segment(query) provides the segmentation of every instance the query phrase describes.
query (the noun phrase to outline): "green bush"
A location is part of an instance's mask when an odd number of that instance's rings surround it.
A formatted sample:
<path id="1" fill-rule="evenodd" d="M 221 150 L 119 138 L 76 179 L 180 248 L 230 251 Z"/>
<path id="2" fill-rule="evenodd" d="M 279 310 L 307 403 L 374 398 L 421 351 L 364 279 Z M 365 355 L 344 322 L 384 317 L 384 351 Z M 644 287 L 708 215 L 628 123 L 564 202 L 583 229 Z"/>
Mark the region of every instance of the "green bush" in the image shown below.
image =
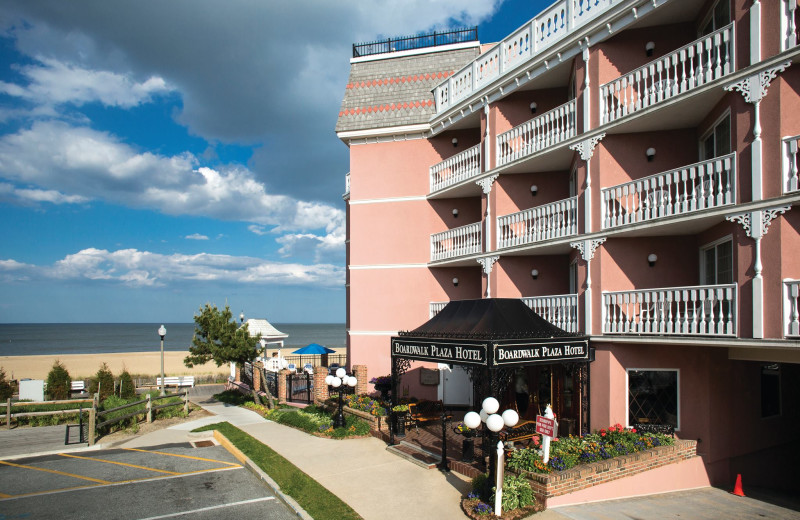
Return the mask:
<path id="1" fill-rule="evenodd" d="M 11 398 L 14 392 L 14 388 L 12 383 L 6 379 L 6 374 L 3 368 L 0 366 L 0 400 L 5 401 L 10 398 Z"/>
<path id="2" fill-rule="evenodd" d="M 65 400 L 70 398 L 71 392 L 71 384 L 72 380 L 68 372 L 64 366 L 60 361 L 56 360 L 52 368 L 48 374 L 46 383 L 47 385 L 47 392 L 51 400 Z"/>
<path id="3" fill-rule="evenodd" d="M 112 373 L 105 362 L 103 363 L 94 378 L 90 378 L 90 383 L 89 390 L 92 395 L 98 392 L 98 387 L 100 392 L 99 400 L 104 401 L 109 396 L 114 394 L 114 378 Z"/>
<path id="4" fill-rule="evenodd" d="M 132 377 L 126 369 L 120 375 L 120 390 L 119 395 L 124 399 L 134 399 L 136 396 L 136 391 L 134 382 Z"/>
<path id="5" fill-rule="evenodd" d="M 527 507 L 536 503 L 535 497 L 528 481 L 523 475 L 516 476 L 506 475 L 503 480 L 502 501 L 502 511 L 510 511 L 514 509 Z M 494 503 L 495 498 L 493 496 L 490 503 Z"/>

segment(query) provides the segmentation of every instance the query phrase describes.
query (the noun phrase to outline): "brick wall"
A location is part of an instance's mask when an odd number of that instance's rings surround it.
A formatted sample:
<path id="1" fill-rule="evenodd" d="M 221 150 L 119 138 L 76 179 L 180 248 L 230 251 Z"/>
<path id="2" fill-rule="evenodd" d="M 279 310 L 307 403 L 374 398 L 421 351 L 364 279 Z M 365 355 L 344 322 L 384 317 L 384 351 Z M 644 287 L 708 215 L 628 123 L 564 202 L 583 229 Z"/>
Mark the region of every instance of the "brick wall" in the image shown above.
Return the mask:
<path id="1" fill-rule="evenodd" d="M 564 471 L 547 474 L 528 473 L 531 486 L 538 499 L 546 503 L 547 498 L 556 497 L 622 478 L 627 477 L 653 469 L 696 457 L 696 440 L 676 440 L 674 446 L 661 446 L 642 452 L 635 453 L 585 465 L 581 465 Z"/>

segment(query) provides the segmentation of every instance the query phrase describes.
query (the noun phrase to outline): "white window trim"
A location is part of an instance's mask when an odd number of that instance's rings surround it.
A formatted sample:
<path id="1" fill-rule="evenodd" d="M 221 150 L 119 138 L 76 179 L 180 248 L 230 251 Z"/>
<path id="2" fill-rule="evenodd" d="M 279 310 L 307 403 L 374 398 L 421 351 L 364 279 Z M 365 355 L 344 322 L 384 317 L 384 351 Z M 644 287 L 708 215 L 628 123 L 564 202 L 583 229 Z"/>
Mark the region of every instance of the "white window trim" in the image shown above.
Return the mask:
<path id="1" fill-rule="evenodd" d="M 733 246 L 733 234 L 729 234 L 699 247 L 698 254 L 698 260 L 700 268 L 699 271 L 699 281 L 701 285 L 705 285 L 702 281 L 706 279 L 704 253 L 708 250 L 728 241 L 730 241 L 732 246 L 731 248 L 733 276 L 733 279 L 736 280 L 735 265 L 736 267 L 735 249 Z"/>
<path id="2" fill-rule="evenodd" d="M 680 431 L 681 417 L 681 370 L 678 368 L 627 368 L 625 382 L 626 406 L 625 415 L 626 413 L 626 425 L 629 429 L 631 427 L 630 420 L 630 388 L 629 375 L 630 371 L 649 371 L 672 372 L 677 372 L 677 424 L 675 428 L 676 433 Z"/>

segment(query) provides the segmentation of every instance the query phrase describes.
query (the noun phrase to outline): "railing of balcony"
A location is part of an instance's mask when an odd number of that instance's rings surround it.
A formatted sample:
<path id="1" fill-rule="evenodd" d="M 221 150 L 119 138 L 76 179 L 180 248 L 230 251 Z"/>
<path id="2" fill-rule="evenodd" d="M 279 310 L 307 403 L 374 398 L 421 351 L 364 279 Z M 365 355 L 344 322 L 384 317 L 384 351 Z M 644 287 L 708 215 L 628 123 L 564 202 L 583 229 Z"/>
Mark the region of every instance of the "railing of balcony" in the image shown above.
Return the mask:
<path id="1" fill-rule="evenodd" d="M 609 334 L 645 334 L 711 336 L 737 336 L 737 284 L 724 284 L 611 292 L 603 292 L 603 332 Z"/>
<path id="2" fill-rule="evenodd" d="M 619 0 L 559 0 L 518 29 L 508 37 L 453 75 L 434 89 L 437 113 L 444 111 L 501 77 L 507 72 L 513 70 L 532 59 L 619 2 Z"/>
<path id="3" fill-rule="evenodd" d="M 781 0 L 781 22 L 780 26 L 781 34 L 781 52 L 796 46 L 800 38 L 798 38 L 798 25 L 795 18 L 797 5 L 797 0 Z"/>
<path id="4" fill-rule="evenodd" d="M 576 135 L 576 103 L 574 99 L 562 105 L 513 128 L 497 137 L 497 165 L 501 166 L 534 153 L 570 138 Z"/>
<path id="5" fill-rule="evenodd" d="M 465 180 L 476 176 L 481 173 L 481 145 L 478 144 L 430 167 L 430 191 L 433 192 L 453 185 Z"/>
<path id="6" fill-rule="evenodd" d="M 478 26 L 471 28 L 467 28 L 444 32 L 434 32 L 430 34 L 391 38 L 377 41 L 353 44 L 353 57 L 355 58 L 372 55 L 418 49 L 465 42 L 478 41 Z"/>
<path id="7" fill-rule="evenodd" d="M 431 235 L 431 261 L 445 260 L 482 252 L 482 222 L 477 222 Z"/>
<path id="8" fill-rule="evenodd" d="M 348 172 L 345 177 L 345 196 L 349 195 L 350 191 L 350 173 Z"/>
<path id="9" fill-rule="evenodd" d="M 735 203 L 736 167 L 735 153 L 704 161 L 601 190 L 603 218 L 603 229 L 652 220 L 672 215 L 683 214 L 702 209 L 724 206 Z"/>
<path id="10" fill-rule="evenodd" d="M 785 337 L 800 337 L 800 280 L 784 280 L 784 333 Z"/>
<path id="11" fill-rule="evenodd" d="M 550 323 L 568 332 L 574 333 L 578 333 L 578 327 L 577 294 L 567 294 L 563 295 L 557 295 L 533 297 L 523 297 L 522 301 L 535 312 Z"/>
<path id="12" fill-rule="evenodd" d="M 535 243 L 540 241 L 571 236 L 577 234 L 577 196 L 544 205 L 539 206 L 511 214 L 497 217 L 497 245 L 498 249 Z"/>
<path id="13" fill-rule="evenodd" d="M 432 318 L 442 310 L 449 302 L 429 302 L 429 318 Z"/>
<path id="14" fill-rule="evenodd" d="M 798 172 L 798 159 L 797 155 L 798 149 L 798 142 L 800 139 L 800 135 L 784 138 L 782 146 L 783 154 L 782 162 L 783 166 L 783 178 L 782 189 L 784 194 L 800 190 L 800 176 Z"/>
<path id="15" fill-rule="evenodd" d="M 730 24 L 610 82 L 600 86 L 600 110 L 601 124 L 606 124 L 692 90 L 726 75 L 734 71 L 734 25 Z"/>

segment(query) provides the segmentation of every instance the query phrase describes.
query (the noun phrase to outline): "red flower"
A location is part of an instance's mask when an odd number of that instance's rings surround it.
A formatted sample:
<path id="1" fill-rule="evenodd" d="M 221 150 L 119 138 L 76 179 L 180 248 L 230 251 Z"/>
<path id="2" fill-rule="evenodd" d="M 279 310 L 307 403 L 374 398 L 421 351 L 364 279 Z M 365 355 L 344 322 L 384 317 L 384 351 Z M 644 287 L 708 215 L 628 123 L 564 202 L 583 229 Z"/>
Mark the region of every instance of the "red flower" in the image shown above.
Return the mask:
<path id="1" fill-rule="evenodd" d="M 636 433 L 637 430 L 634 428 L 632 428 L 631 431 L 632 433 Z"/>
<path id="2" fill-rule="evenodd" d="M 606 433 L 605 432 L 601 432 L 601 436 L 604 436 L 602 437 L 606 436 Z"/>

